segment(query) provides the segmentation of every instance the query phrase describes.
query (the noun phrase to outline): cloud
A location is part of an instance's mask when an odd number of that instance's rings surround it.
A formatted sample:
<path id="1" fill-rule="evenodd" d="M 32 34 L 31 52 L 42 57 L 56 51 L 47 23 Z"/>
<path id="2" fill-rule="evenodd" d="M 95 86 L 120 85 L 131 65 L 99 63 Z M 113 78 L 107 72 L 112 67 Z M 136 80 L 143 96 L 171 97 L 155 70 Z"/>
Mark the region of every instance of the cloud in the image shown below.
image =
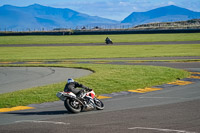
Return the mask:
<path id="1" fill-rule="evenodd" d="M 170 2 L 169 0 L 168 5 L 176 5 L 175 2 L 171 1 Z"/>
<path id="2" fill-rule="evenodd" d="M 121 6 L 127 6 L 131 4 L 128 2 L 124 2 L 120 1 L 119 4 Z"/>

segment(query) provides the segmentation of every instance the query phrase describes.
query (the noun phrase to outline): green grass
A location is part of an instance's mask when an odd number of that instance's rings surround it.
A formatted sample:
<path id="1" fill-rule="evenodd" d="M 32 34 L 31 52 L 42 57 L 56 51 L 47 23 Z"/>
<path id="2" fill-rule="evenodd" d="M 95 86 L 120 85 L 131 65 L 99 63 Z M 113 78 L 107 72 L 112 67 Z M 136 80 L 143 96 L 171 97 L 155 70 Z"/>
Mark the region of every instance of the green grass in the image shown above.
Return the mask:
<path id="1" fill-rule="evenodd" d="M 0 50 L 0 61 L 15 61 L 36 60 L 53 60 L 72 59 L 76 58 L 77 59 L 98 58 L 110 58 L 131 57 L 149 57 L 180 56 L 200 56 L 200 44 L 184 44 L 182 45 L 136 45 L 114 46 L 81 46 L 59 47 L 1 47 Z"/>
<path id="2" fill-rule="evenodd" d="M 63 36 L 0 36 L 0 44 L 46 44 L 73 43 L 104 43 L 105 38 L 108 36 L 115 42 L 150 42 L 169 41 L 195 41 L 200 40 L 200 33 L 182 33 L 178 34 L 134 34 L 114 35 L 83 35 Z"/>
<path id="3" fill-rule="evenodd" d="M 173 81 L 178 78 L 182 78 L 186 77 L 190 74 L 186 71 L 170 68 L 164 67 L 146 66 L 142 66 L 120 65 L 102 65 L 88 64 L 82 65 L 76 64 L 78 65 L 72 64 L 74 65 L 52 65 L 55 66 L 68 67 L 87 68 L 96 72 L 91 75 L 76 79 L 78 81 L 89 87 L 94 89 L 97 94 L 102 94 L 116 92 L 125 91 L 140 88 L 149 87 Z M 63 91 L 64 86 L 65 82 L 60 83 L 28 89 L 17 91 L 12 93 L 0 94 L 0 108 L 17 106 L 22 105 L 27 105 L 35 103 L 39 103 L 48 102 L 52 101 L 59 100 L 55 94 L 59 91 Z M 39 65 L 42 66 L 48 66 L 46 65 Z"/>

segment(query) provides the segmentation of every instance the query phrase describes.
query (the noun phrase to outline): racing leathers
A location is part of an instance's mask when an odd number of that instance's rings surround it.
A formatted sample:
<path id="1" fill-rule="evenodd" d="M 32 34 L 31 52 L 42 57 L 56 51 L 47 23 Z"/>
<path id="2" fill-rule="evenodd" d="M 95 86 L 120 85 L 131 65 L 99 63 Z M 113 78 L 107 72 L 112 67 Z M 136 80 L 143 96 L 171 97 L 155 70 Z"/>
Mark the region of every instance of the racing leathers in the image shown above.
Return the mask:
<path id="1" fill-rule="evenodd" d="M 72 83 L 68 83 L 65 85 L 64 92 L 72 92 L 78 97 L 80 97 L 84 90 L 84 89 L 88 90 L 92 90 L 91 89 L 83 85 L 78 83 L 79 82 L 70 82 Z M 79 88 L 84 88 L 82 89 L 77 89 Z"/>

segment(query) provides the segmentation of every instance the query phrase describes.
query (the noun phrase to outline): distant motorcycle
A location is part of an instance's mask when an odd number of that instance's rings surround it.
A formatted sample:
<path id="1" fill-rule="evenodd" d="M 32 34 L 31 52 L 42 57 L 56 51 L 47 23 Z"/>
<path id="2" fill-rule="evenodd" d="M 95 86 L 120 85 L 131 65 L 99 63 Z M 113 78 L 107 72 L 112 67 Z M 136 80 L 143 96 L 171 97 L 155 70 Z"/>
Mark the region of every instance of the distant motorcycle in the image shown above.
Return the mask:
<path id="1" fill-rule="evenodd" d="M 64 105 L 67 110 L 72 113 L 78 113 L 82 111 L 86 111 L 98 109 L 96 110 L 102 110 L 104 109 L 104 105 L 102 101 L 99 99 L 95 97 L 95 93 L 92 89 L 92 91 L 88 91 L 84 90 L 84 91 L 81 97 L 83 98 L 77 98 L 77 97 L 74 93 L 70 92 L 59 92 L 55 95 L 61 100 L 64 101 Z"/>
<path id="2" fill-rule="evenodd" d="M 111 39 L 107 37 L 105 40 L 105 43 L 108 44 L 113 44 L 112 40 Z"/>
<path id="3" fill-rule="evenodd" d="M 110 40 L 106 40 L 106 44 L 112 44 L 114 43 Z"/>

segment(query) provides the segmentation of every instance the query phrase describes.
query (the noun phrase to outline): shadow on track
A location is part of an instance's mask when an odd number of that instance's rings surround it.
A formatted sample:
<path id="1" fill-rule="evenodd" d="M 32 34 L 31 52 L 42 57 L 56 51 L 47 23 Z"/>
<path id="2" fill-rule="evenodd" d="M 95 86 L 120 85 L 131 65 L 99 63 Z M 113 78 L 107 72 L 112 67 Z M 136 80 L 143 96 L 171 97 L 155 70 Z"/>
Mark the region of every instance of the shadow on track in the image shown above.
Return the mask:
<path id="1" fill-rule="evenodd" d="M 59 111 L 48 111 L 34 112 L 16 112 L 6 113 L 9 114 L 23 115 L 58 115 L 69 114 L 71 113 L 66 110 L 64 111 L 65 110 L 61 110 Z"/>

